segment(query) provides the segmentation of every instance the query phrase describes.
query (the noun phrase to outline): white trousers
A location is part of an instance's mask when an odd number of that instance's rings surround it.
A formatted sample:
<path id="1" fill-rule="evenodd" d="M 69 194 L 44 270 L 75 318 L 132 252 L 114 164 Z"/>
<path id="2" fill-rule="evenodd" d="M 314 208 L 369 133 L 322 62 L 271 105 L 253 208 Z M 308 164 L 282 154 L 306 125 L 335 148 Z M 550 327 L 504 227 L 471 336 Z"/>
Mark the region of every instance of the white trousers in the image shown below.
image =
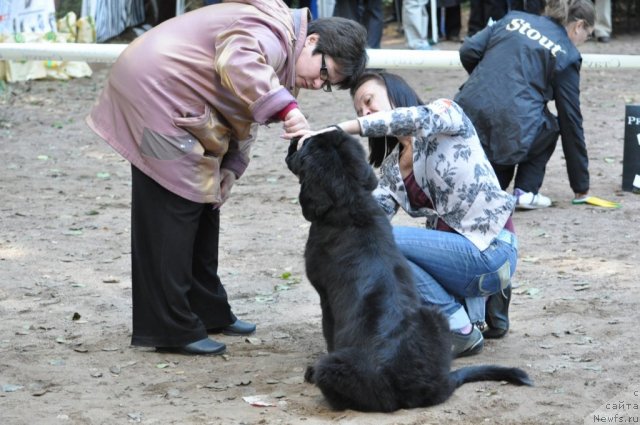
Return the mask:
<path id="1" fill-rule="evenodd" d="M 429 22 L 429 15 L 426 6 L 430 0 L 403 0 L 402 9 L 402 24 L 409 49 L 418 49 L 428 47 L 429 43 L 427 38 Z"/>
<path id="2" fill-rule="evenodd" d="M 611 4 L 611 0 L 595 0 L 595 12 L 596 16 L 595 27 L 595 37 L 610 37 L 612 29 Z"/>

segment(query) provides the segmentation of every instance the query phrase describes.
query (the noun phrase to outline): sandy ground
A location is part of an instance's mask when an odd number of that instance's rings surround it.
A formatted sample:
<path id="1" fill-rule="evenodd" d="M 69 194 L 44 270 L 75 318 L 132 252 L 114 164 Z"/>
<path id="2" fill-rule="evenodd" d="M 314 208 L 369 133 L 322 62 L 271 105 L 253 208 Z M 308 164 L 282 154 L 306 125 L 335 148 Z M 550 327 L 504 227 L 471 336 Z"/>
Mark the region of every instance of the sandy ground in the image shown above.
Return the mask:
<path id="1" fill-rule="evenodd" d="M 595 423 L 592 413 L 609 400 L 632 401 L 627 396 L 640 389 L 637 327 L 639 291 L 638 282 L 639 196 L 620 190 L 621 182 L 625 104 L 640 103 L 639 70 L 583 70 L 582 98 L 592 180 L 592 194 L 620 202 L 624 206 L 616 211 L 572 204 L 561 148 L 552 157 L 542 191 L 556 201 L 553 209 L 515 213 L 521 249 L 511 313 L 512 330 L 504 340 L 488 341 L 482 354 L 455 362 L 455 366 L 490 363 L 523 367 L 535 379 L 535 387 L 524 388 L 494 383 L 465 384 L 442 406 L 383 414 L 331 411 L 316 388 L 303 382 L 303 369 L 324 351 L 317 295 L 304 276 L 302 254 L 308 228 L 296 200 L 299 186 L 284 164 L 287 143 L 279 138 L 279 125 L 264 128 L 252 154 L 252 163 L 222 211 L 221 274 L 237 316 L 258 323 L 258 332 L 251 338 L 220 336 L 228 346 L 228 355 L 210 358 L 164 354 L 130 346 L 131 313 L 130 288 L 130 167 L 86 128 L 83 119 L 102 86 L 109 67 L 96 65 L 93 77 L 69 82 L 43 81 L 9 85 L 0 98 L 0 424 L 7 424 L 269 424 L 570 424 Z M 348 94 L 304 92 L 299 100 L 316 128 L 353 116 Z M 463 69 L 400 71 L 425 99 L 452 97 L 465 78 Z M 593 53 L 639 53 L 639 37 L 620 36 L 607 45 L 587 43 L 581 51 Z M 393 222 L 423 225 L 401 214 Z M 444 41 L 438 48 L 456 50 L 459 45 Z M 272 406 L 251 405 L 252 395 Z"/>

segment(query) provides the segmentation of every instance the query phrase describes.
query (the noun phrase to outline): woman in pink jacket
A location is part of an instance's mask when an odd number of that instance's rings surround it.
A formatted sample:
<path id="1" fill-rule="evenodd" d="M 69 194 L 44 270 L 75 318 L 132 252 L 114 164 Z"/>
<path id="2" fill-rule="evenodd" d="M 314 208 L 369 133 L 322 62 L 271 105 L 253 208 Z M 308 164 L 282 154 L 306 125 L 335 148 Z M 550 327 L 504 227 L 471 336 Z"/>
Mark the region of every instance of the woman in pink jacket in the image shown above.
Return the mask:
<path id="1" fill-rule="evenodd" d="M 309 22 L 309 9 L 289 9 L 279 0 L 236 0 L 202 8 L 166 21 L 133 41 L 113 65 L 106 85 L 87 120 L 88 126 L 132 164 L 132 252 L 133 344 L 189 354 L 222 354 L 226 346 L 208 337 L 207 333 L 251 334 L 256 326 L 238 319 L 232 312 L 218 274 L 219 209 L 227 198 L 235 180 L 243 174 L 249 162 L 249 152 L 260 124 L 282 122 L 286 133 L 310 128 L 295 99 L 300 88 L 330 91 L 332 85 L 342 89 L 348 88 L 364 70 L 366 63 L 366 31 L 356 22 L 340 18 L 326 18 Z"/>

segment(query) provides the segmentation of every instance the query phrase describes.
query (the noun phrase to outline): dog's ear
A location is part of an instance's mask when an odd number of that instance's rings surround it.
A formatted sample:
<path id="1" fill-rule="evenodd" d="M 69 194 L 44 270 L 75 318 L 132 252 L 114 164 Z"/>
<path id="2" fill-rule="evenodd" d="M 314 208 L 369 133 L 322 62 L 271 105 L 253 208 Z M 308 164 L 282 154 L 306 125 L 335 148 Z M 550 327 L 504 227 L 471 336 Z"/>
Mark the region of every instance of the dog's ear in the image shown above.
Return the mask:
<path id="1" fill-rule="evenodd" d="M 348 168 L 351 175 L 361 187 L 368 191 L 373 191 L 377 186 L 378 180 L 373 169 L 366 160 L 366 154 L 362 146 L 356 138 L 342 131 L 339 144 L 340 154 L 345 162 L 351 165 Z"/>
<path id="2" fill-rule="evenodd" d="M 365 161 L 366 167 L 361 167 L 364 175 L 360 176 L 359 180 L 363 187 L 369 191 L 373 191 L 378 185 L 378 179 L 375 172 L 373 171 L 373 167 Z"/>
<path id="3" fill-rule="evenodd" d="M 334 203 L 330 196 L 321 185 L 317 185 L 303 178 L 300 189 L 299 200 L 304 218 L 311 222 L 319 220 L 333 207 Z"/>
<path id="4" fill-rule="evenodd" d="M 332 199 L 325 189 L 322 179 L 324 176 L 322 170 L 317 167 L 317 160 L 316 156 L 321 154 L 322 150 L 318 149 L 319 144 L 322 144 L 322 138 L 315 136 L 306 139 L 303 146 L 299 151 L 297 147 L 299 139 L 293 139 L 290 143 L 286 162 L 289 169 L 300 178 L 300 187 L 299 200 L 303 215 L 308 221 L 316 221 L 322 218 L 333 205 Z"/>
<path id="5" fill-rule="evenodd" d="M 299 138 L 293 138 L 290 142 L 287 155 L 285 160 L 288 168 L 290 169 L 290 171 L 297 175 L 299 174 L 300 164 L 300 156 L 297 149 Z"/>
<path id="6" fill-rule="evenodd" d="M 365 161 L 363 161 L 363 165 L 359 171 L 361 171 L 360 174 L 357 178 L 360 183 L 362 187 L 369 191 L 373 191 L 378 185 L 378 180 L 372 167 L 372 166 Z"/>

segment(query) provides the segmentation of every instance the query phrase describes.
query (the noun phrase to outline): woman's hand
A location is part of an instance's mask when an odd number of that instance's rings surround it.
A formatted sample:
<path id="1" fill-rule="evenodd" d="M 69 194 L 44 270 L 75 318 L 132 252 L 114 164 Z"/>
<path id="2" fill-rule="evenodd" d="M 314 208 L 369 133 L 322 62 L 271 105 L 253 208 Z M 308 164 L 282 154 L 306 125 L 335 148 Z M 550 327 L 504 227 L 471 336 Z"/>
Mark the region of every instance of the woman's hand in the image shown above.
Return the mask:
<path id="1" fill-rule="evenodd" d="M 286 139 L 290 139 L 296 137 L 298 137 L 306 131 L 310 131 L 310 127 L 305 116 L 298 108 L 294 108 L 287 114 L 284 121 L 282 122 L 284 133 L 282 137 Z"/>
<path id="2" fill-rule="evenodd" d="M 215 206 L 218 208 L 222 206 L 226 201 L 229 197 L 232 187 L 236 181 L 236 177 L 234 173 L 230 170 L 222 168 L 220 171 L 220 195 L 221 201 Z"/>
<path id="3" fill-rule="evenodd" d="M 320 130 L 314 131 L 310 131 L 299 132 L 301 133 L 290 138 L 299 137 L 301 138 L 298 141 L 297 148 L 298 150 L 302 148 L 303 145 L 305 140 L 313 136 L 327 132 L 334 131 L 338 131 L 338 130 L 337 126 L 332 126 Z"/>
<path id="4" fill-rule="evenodd" d="M 287 132 L 285 127 L 285 133 L 281 137 L 289 140 L 298 137 L 303 138 L 300 140 L 298 149 L 303 145 L 301 144 L 304 140 L 312 135 L 318 134 L 329 131 L 337 130 L 338 128 L 350 134 L 355 135 L 360 134 L 360 125 L 359 120 L 355 119 L 353 120 L 345 121 L 318 131 L 312 131 L 309 129 L 303 129 L 298 131 L 292 132 Z"/>

